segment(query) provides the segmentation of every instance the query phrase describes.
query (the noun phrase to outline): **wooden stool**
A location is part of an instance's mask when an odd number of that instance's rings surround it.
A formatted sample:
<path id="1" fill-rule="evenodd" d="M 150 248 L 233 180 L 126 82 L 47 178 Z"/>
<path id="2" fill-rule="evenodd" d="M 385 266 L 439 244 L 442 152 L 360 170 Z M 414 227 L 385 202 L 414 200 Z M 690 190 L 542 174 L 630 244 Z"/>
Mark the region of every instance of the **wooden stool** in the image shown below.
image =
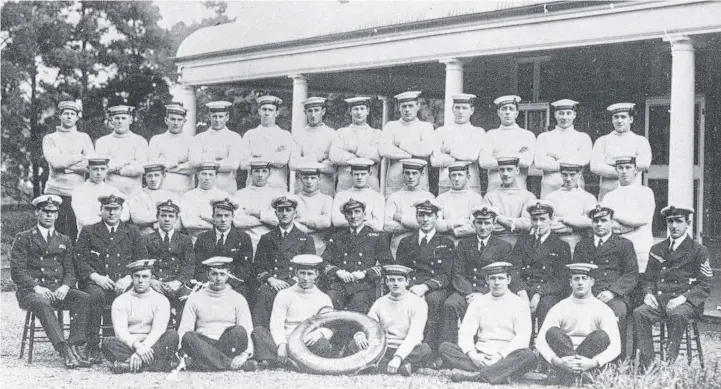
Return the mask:
<path id="1" fill-rule="evenodd" d="M 25 352 L 26 344 L 28 348 L 28 364 L 31 364 L 34 350 L 34 346 L 36 342 L 49 343 L 49 339 L 46 334 L 42 325 L 36 325 L 36 316 L 31 310 L 26 311 L 26 316 L 22 335 L 19 359 L 23 358 Z M 60 307 L 57 311 L 57 317 L 63 331 L 69 330 L 69 324 L 64 324 L 64 310 Z"/>
<path id="2" fill-rule="evenodd" d="M 702 369 L 705 367 L 704 362 L 702 346 L 700 337 L 700 333 L 697 320 L 691 319 L 688 323 L 685 330 L 685 334 L 682 338 L 679 351 L 679 355 L 685 354 L 689 365 L 691 365 L 693 358 L 693 352 L 696 351 Z M 663 361 L 666 352 L 667 340 L 667 330 L 666 321 L 664 320 L 658 324 L 658 333 L 654 333 L 654 344 L 658 339 L 659 349 L 657 352 Z"/>

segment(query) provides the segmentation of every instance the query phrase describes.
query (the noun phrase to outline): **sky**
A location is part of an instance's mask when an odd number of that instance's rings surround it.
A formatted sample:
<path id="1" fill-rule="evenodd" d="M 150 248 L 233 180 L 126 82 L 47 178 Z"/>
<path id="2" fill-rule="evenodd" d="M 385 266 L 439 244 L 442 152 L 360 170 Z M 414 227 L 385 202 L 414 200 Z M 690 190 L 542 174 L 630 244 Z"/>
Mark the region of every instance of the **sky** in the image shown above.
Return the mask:
<path id="1" fill-rule="evenodd" d="M 212 16 L 212 12 L 205 8 L 201 0 L 155 0 L 155 4 L 159 7 L 162 18 L 159 24 L 162 27 L 168 29 L 178 22 L 183 22 L 190 24 L 195 21 L 199 21 L 204 18 Z M 226 0 L 228 5 L 226 14 L 231 20 L 246 13 L 263 14 L 270 12 L 277 8 L 283 1 L 271 1 L 247 0 L 243 1 L 233 0 Z"/>

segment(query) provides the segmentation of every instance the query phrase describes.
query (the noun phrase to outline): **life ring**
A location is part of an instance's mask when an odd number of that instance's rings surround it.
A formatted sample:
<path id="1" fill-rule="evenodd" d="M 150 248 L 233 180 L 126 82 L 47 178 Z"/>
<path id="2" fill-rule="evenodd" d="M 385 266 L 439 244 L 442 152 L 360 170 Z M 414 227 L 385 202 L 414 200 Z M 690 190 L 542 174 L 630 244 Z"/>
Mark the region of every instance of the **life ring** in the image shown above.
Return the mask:
<path id="1" fill-rule="evenodd" d="M 378 322 L 363 314 L 349 311 L 333 311 L 313 316 L 302 323 L 292 332 L 288 339 L 288 355 L 298 366 L 302 371 L 315 374 L 336 375 L 354 374 L 376 364 L 383 356 L 387 347 L 387 340 L 385 332 Z M 310 351 L 303 341 L 304 335 L 323 327 L 334 325 L 352 325 L 357 327 L 367 335 L 369 347 L 354 354 L 343 358 L 324 358 L 314 354 Z"/>

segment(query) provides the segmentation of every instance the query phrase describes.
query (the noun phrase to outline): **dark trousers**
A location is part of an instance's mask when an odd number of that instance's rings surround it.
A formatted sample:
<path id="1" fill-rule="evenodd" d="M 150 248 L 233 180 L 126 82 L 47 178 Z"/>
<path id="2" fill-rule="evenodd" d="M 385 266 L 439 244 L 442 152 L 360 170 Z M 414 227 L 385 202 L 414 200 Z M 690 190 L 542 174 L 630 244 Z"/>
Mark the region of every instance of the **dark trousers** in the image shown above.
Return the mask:
<path id="1" fill-rule="evenodd" d="M 255 350 L 255 359 L 259 361 L 273 361 L 277 359 L 277 352 L 278 346 L 274 341 L 270 332 L 267 328 L 259 326 L 254 328 L 251 337 L 253 341 Z M 330 340 L 323 338 L 307 348 L 314 354 L 325 358 L 329 358 L 333 355 Z"/>
<path id="2" fill-rule="evenodd" d="M 159 372 L 172 370 L 170 365 L 177 350 L 179 337 L 176 331 L 172 329 L 165 331 L 152 347 L 154 359 L 150 365 L 143 364 L 142 370 Z M 135 353 L 134 349 L 130 347 L 117 337 L 108 337 L 103 340 L 102 349 L 103 356 L 111 363 L 116 361 L 125 362 Z"/>
<path id="3" fill-rule="evenodd" d="M 278 292 L 266 284 L 263 284 L 259 289 L 256 295 L 256 300 L 252 312 L 253 324 L 255 328 L 259 326 L 269 328 L 270 318 L 274 299 Z"/>
<path id="4" fill-rule="evenodd" d="M 94 283 L 90 282 L 85 285 L 84 291 L 89 295 L 88 308 L 87 333 L 87 339 L 88 347 L 92 349 L 98 349 L 100 341 L 100 327 L 104 309 L 112 304 L 116 296 L 115 290 L 105 290 Z"/>
<path id="5" fill-rule="evenodd" d="M 71 205 L 72 201 L 72 196 L 61 196 L 62 202 L 59 207 L 58 214 L 58 218 L 55 223 L 55 229 L 59 232 L 69 237 L 74 243 L 78 236 L 77 223 L 75 215 Z"/>
<path id="6" fill-rule="evenodd" d="M 443 322 L 443 306 L 449 294 L 448 289 L 436 289 L 436 290 L 429 292 L 424 296 L 428 307 L 428 317 L 424 333 L 424 340 L 430 347 L 434 353 L 438 352 L 440 345 L 442 341 L 441 337 Z"/>
<path id="7" fill-rule="evenodd" d="M 410 363 L 413 371 L 414 371 L 420 367 L 424 366 L 431 356 L 432 355 L 432 351 L 430 347 L 427 343 L 421 343 L 416 345 L 403 361 L 403 363 Z M 378 363 L 378 367 L 381 372 L 386 372 L 388 364 L 393 358 L 398 348 L 387 347 L 386 351 Z M 354 340 L 351 340 L 346 347 L 346 355 L 351 355 L 360 351 Z"/>
<path id="8" fill-rule="evenodd" d="M 628 343 L 632 343 L 632 335 L 627 336 L 627 324 L 628 306 L 625 301 L 617 297 L 615 297 L 606 303 L 612 310 L 614 314 L 618 320 L 619 333 L 621 337 L 621 357 L 627 355 L 626 349 Z M 631 337 L 630 341 L 629 341 L 628 337 Z"/>
<path id="9" fill-rule="evenodd" d="M 34 292 L 18 292 L 17 297 L 20 307 L 32 311 L 40 321 L 50 341 L 55 349 L 58 351 L 62 343 L 65 343 L 64 333 L 56 314 L 57 308 L 70 309 L 70 332 L 67 342 L 71 345 L 81 345 L 86 342 L 86 338 L 88 318 L 88 307 L 89 295 L 76 289 L 70 289 L 63 301 L 51 303 L 48 299 Z"/>
<path id="10" fill-rule="evenodd" d="M 540 299 L 535 312 L 535 316 L 537 319 L 539 330 L 542 325 L 544 320 L 551 308 L 559 302 L 563 298 L 555 295 L 543 295 Z M 534 297 L 531 294 L 529 297 L 530 298 Z"/>
<path id="11" fill-rule="evenodd" d="M 607 333 L 602 330 L 596 330 L 587 335 L 587 336 L 578 347 L 574 348 L 571 338 L 558 327 L 550 327 L 546 334 L 546 340 L 549 346 L 559 358 L 579 355 L 590 359 L 607 349 L 610 344 L 610 340 Z"/>
<path id="12" fill-rule="evenodd" d="M 174 323 L 176 328 L 178 327 L 182 317 L 182 313 L 188 296 L 192 293 L 191 289 L 184 285 L 182 285 L 176 290 L 172 290 L 167 287 L 159 287 L 151 283 L 151 287 L 157 292 L 164 295 L 169 301 L 171 309 L 171 319 Z M 162 284 L 166 284 L 164 281 Z"/>
<path id="13" fill-rule="evenodd" d="M 208 371 L 214 371 L 229 370 L 233 358 L 239 355 L 247 349 L 248 345 L 248 337 L 247 332 L 244 327 L 237 325 L 226 328 L 218 340 L 213 339 L 197 332 L 192 331 L 185 333 L 181 341 L 181 347 L 192 359 L 191 367 L 193 370 Z"/>
<path id="14" fill-rule="evenodd" d="M 439 351 L 445 363 L 452 368 L 456 368 L 479 373 L 479 381 L 486 382 L 493 384 L 507 383 L 508 378 L 520 376 L 536 367 L 536 359 L 534 353 L 528 348 L 515 350 L 494 364 L 482 368 L 478 368 L 467 355 L 463 353 L 460 347 L 456 344 L 446 342 L 441 345 Z"/>
<path id="15" fill-rule="evenodd" d="M 687 326 L 690 319 L 696 317 L 700 312 L 687 302 L 678 306 L 667 313 L 665 307 L 660 305 L 663 302 L 659 301 L 659 310 L 644 304 L 638 307 L 633 312 L 633 320 L 640 360 L 646 367 L 654 360 L 654 353 L 652 333 L 652 328 L 653 324 L 667 318 L 667 327 L 668 331 L 667 344 L 667 360 L 674 361 L 678 355 L 679 347 Z"/>
<path id="16" fill-rule="evenodd" d="M 375 299 L 375 288 L 372 282 L 350 283 L 336 282 L 332 282 L 329 287 L 327 294 L 332 300 L 334 308 L 340 310 L 342 309 L 365 314 L 369 311 Z"/>
<path id="17" fill-rule="evenodd" d="M 468 307 L 468 305 L 465 296 L 453 291 L 443 304 L 441 324 L 442 332 L 440 341 L 456 344 L 457 342 L 459 323 L 463 318 Z"/>

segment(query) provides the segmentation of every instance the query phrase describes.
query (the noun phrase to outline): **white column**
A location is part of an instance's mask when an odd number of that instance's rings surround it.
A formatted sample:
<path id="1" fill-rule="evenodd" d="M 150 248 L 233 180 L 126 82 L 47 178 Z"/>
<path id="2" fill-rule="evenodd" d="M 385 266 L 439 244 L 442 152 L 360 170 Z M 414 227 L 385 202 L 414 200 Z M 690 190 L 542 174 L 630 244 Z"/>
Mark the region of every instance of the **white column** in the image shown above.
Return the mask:
<path id="1" fill-rule="evenodd" d="M 686 36 L 677 36 L 667 39 L 671 43 L 672 53 L 670 137 L 668 194 L 669 203 L 678 206 L 693 207 L 694 182 L 693 173 L 694 168 L 695 82 L 695 53 L 692 40 Z M 703 215 L 702 210 L 697 210 L 696 215 Z"/>
<path id="2" fill-rule="evenodd" d="M 456 94 L 463 93 L 463 63 L 461 60 L 454 58 L 450 58 L 438 61 L 446 65 L 445 90 L 444 126 L 454 122 L 454 116 L 452 110 L 453 101 L 452 96 Z"/>
<path id="3" fill-rule="evenodd" d="M 384 96 L 377 96 L 382 102 L 382 131 L 385 127 L 385 125 L 390 119 L 390 105 L 388 97 Z M 381 158 L 381 164 L 379 169 L 380 175 L 379 179 L 380 183 L 380 193 L 385 196 L 386 177 L 386 173 L 388 162 L 386 158 Z"/>
<path id="4" fill-rule="evenodd" d="M 292 105 L 292 116 L 291 133 L 295 135 L 303 128 L 304 128 L 307 123 L 302 102 L 308 98 L 308 81 L 306 77 L 299 74 L 287 76 L 293 80 Z M 295 171 L 289 171 L 289 192 L 293 194 L 295 186 Z"/>
<path id="5" fill-rule="evenodd" d="M 190 135 L 196 135 L 196 124 L 197 105 L 196 90 L 194 86 L 183 85 L 176 95 L 177 101 L 183 104 L 184 108 L 188 110 L 186 116 L 186 122 L 183 131 Z"/>

